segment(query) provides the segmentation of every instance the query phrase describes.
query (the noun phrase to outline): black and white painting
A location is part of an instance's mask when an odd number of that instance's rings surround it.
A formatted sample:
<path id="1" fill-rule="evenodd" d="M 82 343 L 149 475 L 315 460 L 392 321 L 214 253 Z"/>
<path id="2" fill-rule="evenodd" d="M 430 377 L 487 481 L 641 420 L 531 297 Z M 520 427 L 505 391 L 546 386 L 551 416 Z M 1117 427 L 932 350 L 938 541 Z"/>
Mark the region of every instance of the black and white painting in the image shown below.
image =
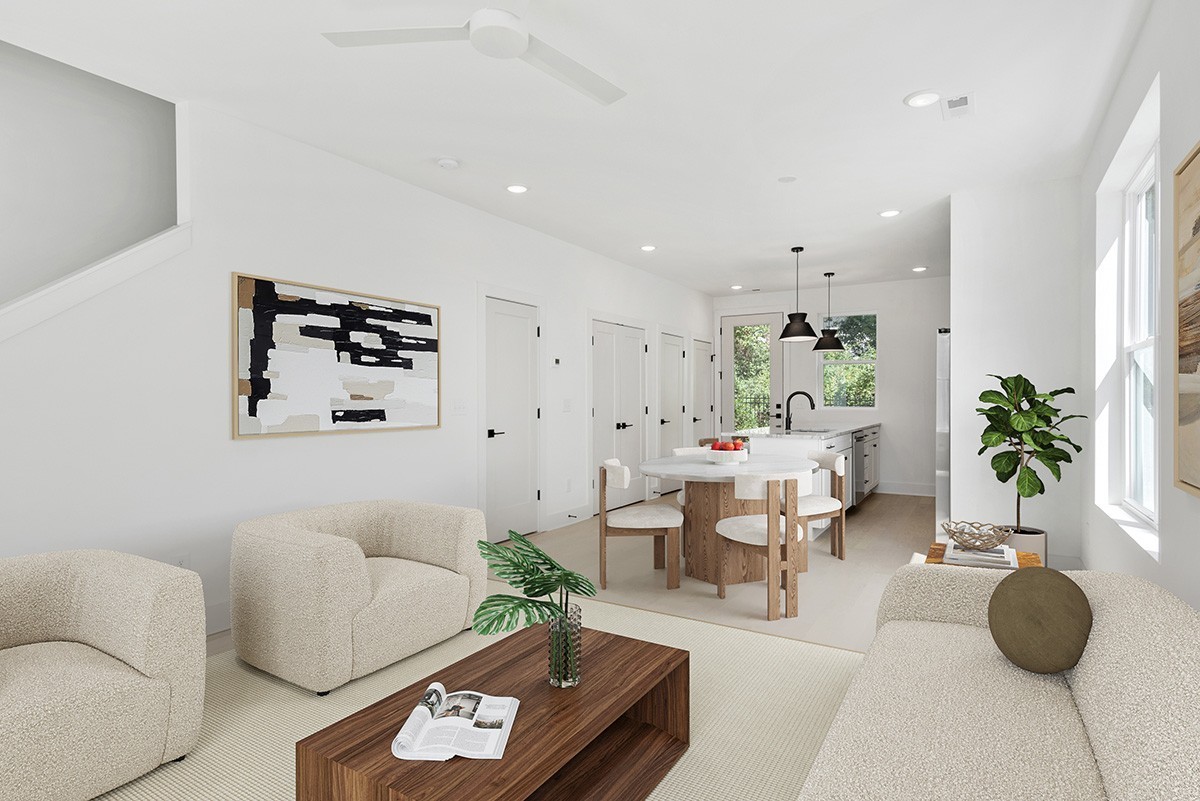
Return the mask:
<path id="1" fill-rule="evenodd" d="M 427 428 L 439 426 L 439 307 L 245 275 L 235 274 L 236 437 L 368 429 Z"/>

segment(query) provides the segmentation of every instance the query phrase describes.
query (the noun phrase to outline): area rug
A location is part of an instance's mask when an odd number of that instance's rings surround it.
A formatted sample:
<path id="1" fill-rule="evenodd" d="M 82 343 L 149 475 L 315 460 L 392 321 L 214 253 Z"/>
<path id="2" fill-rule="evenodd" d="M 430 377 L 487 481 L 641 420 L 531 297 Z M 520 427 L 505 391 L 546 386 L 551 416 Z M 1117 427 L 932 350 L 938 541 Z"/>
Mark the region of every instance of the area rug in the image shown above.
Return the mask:
<path id="1" fill-rule="evenodd" d="M 689 748 L 649 798 L 659 801 L 795 800 L 861 658 L 859 653 L 591 600 L 582 600 L 584 626 L 690 650 L 691 673 L 691 739 Z M 495 641 L 469 631 L 396 664 L 320 697 L 242 664 L 231 651 L 208 658 L 205 712 L 198 746 L 182 762 L 169 764 L 101 797 L 109 801 L 294 801 L 294 742 Z M 505 759 L 520 759 L 519 753 L 507 753 Z"/>

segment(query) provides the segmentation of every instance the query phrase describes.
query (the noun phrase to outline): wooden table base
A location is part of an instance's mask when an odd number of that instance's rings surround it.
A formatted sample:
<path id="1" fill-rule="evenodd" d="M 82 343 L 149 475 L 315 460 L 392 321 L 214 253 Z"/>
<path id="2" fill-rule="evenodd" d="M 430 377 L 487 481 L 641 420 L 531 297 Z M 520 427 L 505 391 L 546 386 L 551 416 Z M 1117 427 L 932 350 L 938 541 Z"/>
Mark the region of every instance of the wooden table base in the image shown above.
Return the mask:
<path id="1" fill-rule="evenodd" d="M 717 521 L 729 517 L 750 514 L 765 514 L 765 502 L 736 500 L 733 482 L 687 482 L 685 487 L 684 526 L 683 537 L 684 541 L 685 575 L 713 584 L 717 584 L 717 571 L 722 550 L 715 529 Z M 726 583 L 733 584 L 765 580 L 766 566 L 764 557 L 742 549 L 735 549 L 727 566 Z"/>

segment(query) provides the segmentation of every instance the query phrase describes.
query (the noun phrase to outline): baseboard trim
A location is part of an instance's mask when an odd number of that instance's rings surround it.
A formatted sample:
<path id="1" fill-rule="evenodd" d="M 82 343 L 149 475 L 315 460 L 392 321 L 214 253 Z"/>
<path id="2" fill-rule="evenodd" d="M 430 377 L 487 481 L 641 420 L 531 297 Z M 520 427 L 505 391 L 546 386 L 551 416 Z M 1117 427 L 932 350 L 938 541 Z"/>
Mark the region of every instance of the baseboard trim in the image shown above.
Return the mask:
<path id="1" fill-rule="evenodd" d="M 543 531 L 549 531 L 564 527 L 592 517 L 590 504 L 547 514 L 543 522 Z"/>
<path id="2" fill-rule="evenodd" d="M 935 488 L 933 484 L 924 484 L 889 482 L 880 482 L 875 491 L 881 494 L 906 495 L 910 496 L 935 497 Z"/>

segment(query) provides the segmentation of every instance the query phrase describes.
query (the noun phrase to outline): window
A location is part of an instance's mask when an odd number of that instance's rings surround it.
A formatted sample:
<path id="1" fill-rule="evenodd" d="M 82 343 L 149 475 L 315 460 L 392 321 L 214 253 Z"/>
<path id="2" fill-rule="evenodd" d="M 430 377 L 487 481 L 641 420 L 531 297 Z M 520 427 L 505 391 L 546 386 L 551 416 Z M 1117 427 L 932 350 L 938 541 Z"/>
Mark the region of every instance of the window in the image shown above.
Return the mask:
<path id="1" fill-rule="evenodd" d="M 733 385 L 734 425 L 735 430 L 741 430 L 768 427 L 770 422 L 771 386 L 771 328 L 769 324 L 733 325 L 733 355 L 734 377 Z"/>
<path id="2" fill-rule="evenodd" d="M 877 355 L 876 314 L 863 314 L 825 318 L 823 327 L 837 329 L 839 338 L 844 345 L 845 351 L 821 351 L 822 357 L 818 363 L 823 391 L 822 405 L 826 407 L 874 407 L 876 402 L 876 361 Z"/>
<path id="3" fill-rule="evenodd" d="M 1125 504 L 1135 513 L 1153 523 L 1157 513 L 1156 381 L 1155 356 L 1158 327 L 1156 308 L 1159 280 L 1157 146 L 1146 160 L 1126 192 L 1123 328 L 1125 414 L 1124 419 L 1126 459 Z"/>

